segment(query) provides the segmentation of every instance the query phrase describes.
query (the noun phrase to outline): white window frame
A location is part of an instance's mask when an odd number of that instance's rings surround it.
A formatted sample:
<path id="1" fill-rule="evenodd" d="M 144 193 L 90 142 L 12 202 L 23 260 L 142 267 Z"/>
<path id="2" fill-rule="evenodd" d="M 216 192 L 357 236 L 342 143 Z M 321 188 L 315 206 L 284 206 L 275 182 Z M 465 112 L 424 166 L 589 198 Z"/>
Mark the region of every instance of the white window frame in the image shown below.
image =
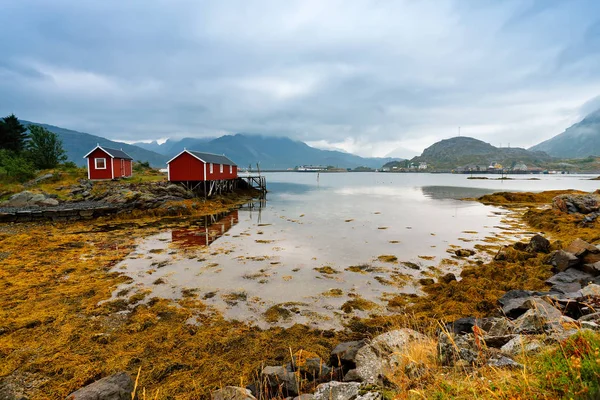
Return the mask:
<path id="1" fill-rule="evenodd" d="M 220 164 L 220 172 L 222 175 L 223 171 L 223 164 Z"/>
<path id="2" fill-rule="evenodd" d="M 210 163 L 210 174 L 213 174 L 213 163 Z"/>
<path id="3" fill-rule="evenodd" d="M 98 169 L 103 170 L 107 169 L 107 163 L 106 158 L 94 158 L 95 164 L 95 169 Z M 98 160 L 103 160 L 104 162 L 104 167 L 99 167 L 98 164 Z"/>
<path id="4" fill-rule="evenodd" d="M 233 169 L 232 165 L 228 166 L 231 167 L 228 169 L 230 169 L 229 173 L 232 174 L 233 173 Z"/>

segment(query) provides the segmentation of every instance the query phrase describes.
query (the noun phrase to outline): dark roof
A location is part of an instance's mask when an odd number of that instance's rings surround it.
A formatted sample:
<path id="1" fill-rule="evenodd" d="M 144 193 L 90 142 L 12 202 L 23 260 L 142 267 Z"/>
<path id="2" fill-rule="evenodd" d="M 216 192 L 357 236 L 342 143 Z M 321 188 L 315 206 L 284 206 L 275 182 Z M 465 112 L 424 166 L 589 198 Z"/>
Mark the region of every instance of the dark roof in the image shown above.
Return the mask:
<path id="1" fill-rule="evenodd" d="M 105 147 L 99 147 L 106 152 L 111 156 L 114 158 L 133 160 L 133 158 L 128 155 L 128 154 L 121 150 L 114 149 Z"/>
<path id="2" fill-rule="evenodd" d="M 223 155 L 219 155 L 210 153 L 205 153 L 196 151 L 186 150 L 186 151 L 207 163 L 219 164 L 237 166 L 234 162 L 227 157 Z"/>

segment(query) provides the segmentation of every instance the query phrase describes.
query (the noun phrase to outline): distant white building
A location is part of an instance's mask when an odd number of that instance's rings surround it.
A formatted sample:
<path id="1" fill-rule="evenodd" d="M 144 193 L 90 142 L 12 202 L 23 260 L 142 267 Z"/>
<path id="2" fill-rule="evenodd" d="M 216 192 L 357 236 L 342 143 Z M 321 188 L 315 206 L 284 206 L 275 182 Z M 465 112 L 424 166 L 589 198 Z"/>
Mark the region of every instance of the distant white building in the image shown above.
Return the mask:
<path id="1" fill-rule="evenodd" d="M 419 170 L 423 170 L 427 169 L 427 163 L 425 162 L 420 162 L 418 168 Z"/>

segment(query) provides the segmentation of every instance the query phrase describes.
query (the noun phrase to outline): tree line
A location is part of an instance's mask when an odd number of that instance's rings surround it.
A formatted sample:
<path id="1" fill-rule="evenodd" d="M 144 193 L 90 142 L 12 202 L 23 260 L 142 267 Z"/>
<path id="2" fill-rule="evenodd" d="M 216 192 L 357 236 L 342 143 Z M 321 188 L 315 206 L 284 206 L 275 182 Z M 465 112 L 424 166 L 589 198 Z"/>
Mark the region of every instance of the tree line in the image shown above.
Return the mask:
<path id="1" fill-rule="evenodd" d="M 0 173 L 16 181 L 25 181 L 35 176 L 36 170 L 55 168 L 66 161 L 67 157 L 61 140 L 56 134 L 43 127 L 35 125 L 24 126 L 13 113 L 12 114 L 0 120 Z"/>

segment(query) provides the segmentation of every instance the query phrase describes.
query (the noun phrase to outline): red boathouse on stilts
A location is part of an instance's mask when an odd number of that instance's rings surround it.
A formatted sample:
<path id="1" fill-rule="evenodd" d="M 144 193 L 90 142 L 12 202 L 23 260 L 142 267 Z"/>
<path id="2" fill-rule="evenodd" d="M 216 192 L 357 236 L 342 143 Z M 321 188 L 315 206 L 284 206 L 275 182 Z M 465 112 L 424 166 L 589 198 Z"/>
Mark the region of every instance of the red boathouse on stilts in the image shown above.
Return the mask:
<path id="1" fill-rule="evenodd" d="M 168 181 L 182 184 L 191 190 L 202 191 L 207 198 L 213 194 L 232 191 L 237 186 L 238 168 L 236 164 L 226 156 L 189 150 L 185 149 L 182 152 L 167 162 Z"/>

